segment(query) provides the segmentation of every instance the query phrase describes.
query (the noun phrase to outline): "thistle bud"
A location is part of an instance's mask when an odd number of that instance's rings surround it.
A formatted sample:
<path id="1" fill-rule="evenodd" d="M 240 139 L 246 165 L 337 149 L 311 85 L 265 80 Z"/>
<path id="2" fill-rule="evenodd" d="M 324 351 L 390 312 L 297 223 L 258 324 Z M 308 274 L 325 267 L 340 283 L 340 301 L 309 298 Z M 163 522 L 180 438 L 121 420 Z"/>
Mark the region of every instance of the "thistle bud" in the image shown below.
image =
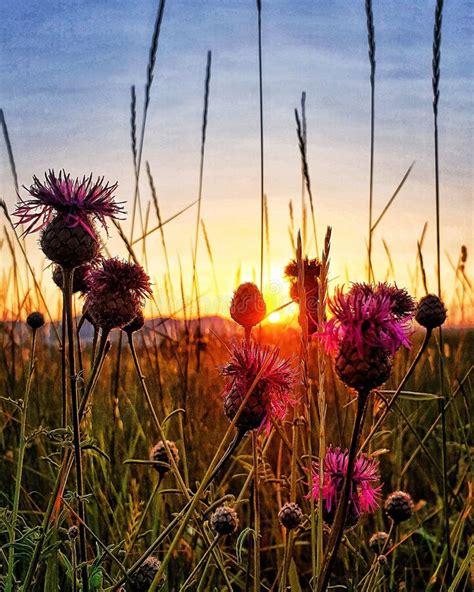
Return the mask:
<path id="1" fill-rule="evenodd" d="M 230 312 L 232 319 L 246 329 L 250 329 L 254 326 L 262 322 L 266 314 L 266 304 L 260 291 L 256 285 L 250 282 L 241 284 L 234 293 L 230 307 Z"/>
<path id="2" fill-rule="evenodd" d="M 34 330 L 36 330 L 42 327 L 45 323 L 43 314 L 39 312 L 36 311 L 29 314 L 26 321 L 30 328 Z"/>
<path id="3" fill-rule="evenodd" d="M 296 529 L 301 523 L 303 518 L 303 513 L 301 509 L 298 504 L 292 502 L 288 502 L 283 505 L 278 514 L 278 518 L 281 525 L 287 529 L 290 530 Z"/>
<path id="4" fill-rule="evenodd" d="M 397 524 L 407 520 L 413 515 L 414 504 L 410 495 L 402 491 L 397 491 L 390 494 L 387 498 L 384 505 L 385 513 Z"/>
<path id="5" fill-rule="evenodd" d="M 218 535 L 222 536 L 231 534 L 237 530 L 239 524 L 239 520 L 236 511 L 228 506 L 221 506 L 211 515 L 211 525 L 213 529 Z"/>
<path id="6" fill-rule="evenodd" d="M 418 304 L 415 315 L 415 319 L 419 324 L 427 329 L 433 329 L 440 326 L 445 322 L 447 315 L 447 311 L 445 305 L 439 297 L 433 294 L 429 294 L 422 298 Z"/>

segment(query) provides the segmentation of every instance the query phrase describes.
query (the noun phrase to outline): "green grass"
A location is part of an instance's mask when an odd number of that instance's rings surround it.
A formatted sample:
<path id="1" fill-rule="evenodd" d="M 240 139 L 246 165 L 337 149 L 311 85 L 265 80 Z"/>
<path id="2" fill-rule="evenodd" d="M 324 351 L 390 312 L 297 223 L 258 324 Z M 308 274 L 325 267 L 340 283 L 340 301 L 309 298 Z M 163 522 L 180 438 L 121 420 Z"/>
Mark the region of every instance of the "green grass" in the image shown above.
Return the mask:
<path id="1" fill-rule="evenodd" d="M 147 548 L 185 502 L 171 472 L 164 479 L 138 533 L 134 531 L 159 476 L 149 465 L 126 462 L 135 459 L 148 459 L 149 448 L 159 439 L 140 389 L 127 348 L 122 347 L 119 379 L 114 375 L 119 344 L 115 339 L 84 426 L 84 470 L 86 485 L 88 527 L 127 568 Z M 137 347 L 156 412 L 162 420 L 178 409 L 165 423 L 168 438 L 176 441 L 180 450 L 182 473 L 192 491 L 205 472 L 227 427 L 220 397 L 222 382 L 216 367 L 228 356 L 223 342 L 211 333 L 201 354 L 200 373 L 196 373 L 196 348 L 185 337 L 179 342 L 155 339 L 148 329 Z M 417 441 L 398 413 L 392 412 L 369 444 L 370 452 L 379 454 L 384 494 L 400 487 L 410 492 L 418 506 L 415 516 L 395 533 L 395 540 L 407 539 L 389 557 L 381 590 L 387 590 L 392 568 L 398 586 L 404 581 L 408 591 L 426 589 L 443 557 L 442 485 L 439 470 L 421 449 L 417 451 Z M 71 433 L 57 430 L 61 423 L 60 353 L 40 335 L 27 419 L 27 446 L 20 502 L 15 573 L 19 582 L 25 574 L 34 540 L 54 482 L 62 446 L 71 446 Z M 474 331 L 450 329 L 445 332 L 446 385 L 453 400 L 447 412 L 449 509 L 455 575 L 462 567 L 473 529 L 469 516 L 472 442 L 470 421 L 472 402 L 470 367 L 474 341 Z M 272 589 L 283 559 L 285 536 L 278 524 L 277 515 L 280 505 L 289 499 L 291 479 L 296 478 L 296 498 L 308 519 L 293 543 L 294 566 L 289 577 L 298 579 L 302 590 L 308 589 L 311 576 L 311 544 L 307 479 L 279 434 L 259 435 L 261 524 L 261 589 Z M 252 524 L 248 476 L 252 466 L 251 437 L 247 437 L 185 531 L 168 565 L 166 590 L 178 590 L 207 548 L 202 535 L 208 518 L 206 507 L 226 495 L 237 499 L 241 536 Z M 11 369 L 9 334 L 3 331 L 4 355 L 1 374 L 0 487 L 1 493 L 0 538 L 3 578 L 5 574 L 9 524 L 20 433 L 20 411 L 13 402 L 21 397 L 26 381 L 30 337 L 24 327 L 15 330 L 17 374 L 14 386 L 7 371 Z M 422 439 L 438 418 L 436 344 L 434 338 L 399 402 L 417 435 Z M 354 591 L 374 559 L 366 544 L 372 532 L 389 527 L 380 510 L 348 533 L 333 578 Z M 72 590 L 66 567 L 72 556 L 66 529 L 76 521 L 65 505 L 53 527 L 38 572 L 39 589 L 52 590 L 53 572 L 61 590 Z M 349 441 L 353 406 L 348 406 L 350 395 L 332 374 L 328 363 L 326 397 L 328 406 L 326 442 L 346 446 Z M 246 590 L 248 540 L 235 536 L 219 543 L 219 556 L 234 590 Z M 293 354 L 299 346 L 298 332 L 292 329 L 278 334 L 276 330 L 263 332 L 262 341 L 280 343 L 283 354 Z M 204 576 L 203 590 L 224 589 L 225 581 L 213 557 L 198 577 Z M 398 355 L 393 376 L 384 389 L 393 389 L 406 371 L 413 353 L 403 352 Z M 439 459 L 441 428 L 438 421 L 424 445 L 434 460 Z M 119 568 L 107 555 L 101 559 L 105 590 L 119 575 Z M 300 461 L 308 445 L 305 424 L 296 427 Z M 373 394 L 374 408 L 366 420 L 365 435 L 382 407 Z M 89 535 L 89 558 L 104 554 Z M 70 479 L 65 497 L 74 508 L 74 478 Z M 291 420 L 281 426 L 288 444 L 292 442 Z M 313 455 L 318 453 L 317 424 L 311 434 Z M 83 348 L 86 375 L 90 365 L 90 345 Z M 468 590 L 467 575 L 460 575 L 458 590 Z M 157 557 L 165 555 L 169 538 L 158 548 Z M 310 375 L 315 378 L 314 358 L 311 354 Z M 438 590 L 444 562 L 433 589 Z"/>

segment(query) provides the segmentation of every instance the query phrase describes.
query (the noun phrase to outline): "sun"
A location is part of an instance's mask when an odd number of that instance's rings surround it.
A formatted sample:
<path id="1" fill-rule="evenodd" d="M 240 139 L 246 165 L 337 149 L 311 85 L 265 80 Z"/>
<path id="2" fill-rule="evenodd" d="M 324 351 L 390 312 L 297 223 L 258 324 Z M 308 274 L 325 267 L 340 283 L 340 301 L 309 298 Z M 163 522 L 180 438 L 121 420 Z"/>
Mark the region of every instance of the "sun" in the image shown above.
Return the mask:
<path id="1" fill-rule="evenodd" d="M 268 317 L 268 321 L 273 324 L 278 323 L 281 321 L 281 315 L 279 312 L 275 311 L 276 312 L 272 312 Z"/>

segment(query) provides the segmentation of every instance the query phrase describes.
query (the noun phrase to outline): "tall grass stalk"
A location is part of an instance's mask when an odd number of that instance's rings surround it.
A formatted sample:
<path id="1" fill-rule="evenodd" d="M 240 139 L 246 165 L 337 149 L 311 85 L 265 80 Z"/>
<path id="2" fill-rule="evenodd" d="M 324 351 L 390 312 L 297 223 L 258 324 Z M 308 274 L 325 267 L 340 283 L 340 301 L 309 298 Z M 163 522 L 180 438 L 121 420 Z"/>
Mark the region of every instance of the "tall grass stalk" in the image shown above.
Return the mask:
<path id="1" fill-rule="evenodd" d="M 436 0 L 433 41 L 432 77 L 433 99 L 433 115 L 435 186 L 436 243 L 437 279 L 437 288 L 439 299 L 442 295 L 441 276 L 441 247 L 440 224 L 440 197 L 439 174 L 438 116 L 441 49 L 441 39 L 444 0 Z M 447 475 L 447 437 L 446 418 L 444 406 L 446 397 L 444 386 L 443 332 L 440 325 L 439 330 L 439 377 L 441 398 L 439 402 L 439 407 L 441 415 L 441 440 L 441 462 L 443 474 L 443 482 L 442 486 L 444 511 L 444 533 L 447 556 L 447 582 L 450 582 L 452 574 L 452 557 L 450 536 Z"/>
<path id="2" fill-rule="evenodd" d="M 191 296 L 191 301 L 196 294 L 197 327 L 196 332 L 198 340 L 201 338 L 201 319 L 197 281 L 197 261 L 199 238 L 199 234 L 201 223 L 201 212 L 204 166 L 207 127 L 210 89 L 211 70 L 212 58 L 212 53 L 209 49 L 207 56 L 204 90 L 204 100 L 202 120 L 199 177 L 198 192 L 197 209 L 193 257 L 193 270 Z M 197 367 L 199 371 L 200 365 L 200 347 L 196 348 Z"/>
<path id="3" fill-rule="evenodd" d="M 0 109 L 0 125 L 1 125 L 8 156 L 10 167 L 12 174 L 15 189 L 18 194 L 19 188 L 18 175 L 14 158 L 12 146 L 4 113 L 3 109 Z"/>
<path id="4" fill-rule="evenodd" d="M 315 248 L 316 254 L 319 251 L 318 246 L 314 202 L 307 158 L 306 129 L 306 124 L 302 125 L 299 114 L 297 109 L 295 109 L 296 130 L 297 134 L 300 153 L 303 176 L 310 203 L 311 215 Z M 306 227 L 306 219 L 304 214 L 304 227 Z M 303 212 L 305 215 L 305 208 Z"/>
<path id="5" fill-rule="evenodd" d="M 199 571 L 202 565 L 207 561 L 214 549 L 217 545 L 219 540 L 219 535 L 216 535 L 213 540 L 210 546 L 208 546 L 205 552 L 202 556 L 181 587 L 181 589 L 183 592 L 189 588 L 190 588 L 196 575 Z"/>
<path id="6" fill-rule="evenodd" d="M 326 380 L 326 360 L 323 346 L 317 341 L 318 389 L 319 433 L 319 444 L 318 448 L 319 458 L 319 481 L 318 504 L 319 509 L 323 507 L 324 465 L 324 460 L 326 453 L 326 417 L 327 409 L 325 384 Z M 321 268 L 318 280 L 318 301 L 317 308 L 318 326 L 323 328 L 326 312 L 329 271 L 329 262 L 332 228 L 328 227 L 326 233 L 323 251 L 321 261 Z M 317 573 L 320 574 L 321 570 L 321 564 L 324 552 L 323 541 L 324 536 L 323 531 L 323 520 L 322 513 L 318 511 L 317 518 Z"/>
<path id="7" fill-rule="evenodd" d="M 11 230 L 13 233 L 23 255 L 26 266 L 32 277 L 36 291 L 39 296 L 49 319 L 55 335 L 59 344 L 61 345 L 61 339 L 55 324 L 47 301 L 44 295 L 28 256 L 26 252 L 26 249 L 19 236 L 9 214 L 8 209 L 4 200 L 0 198 L 0 207 L 3 211 Z"/>
<path id="8" fill-rule="evenodd" d="M 159 205 L 158 197 L 149 162 L 147 160 L 146 165 L 146 170 L 155 211 L 159 227 L 163 252 L 165 259 L 168 284 L 169 284 L 170 299 L 169 299 L 172 304 L 173 311 L 176 307 L 174 299 L 174 293 L 172 281 L 172 277 L 169 258 L 167 246 L 164 231 L 160 208 Z M 146 234 L 148 236 L 148 230 Z"/>
<path id="9" fill-rule="evenodd" d="M 370 103 L 370 162 L 369 185 L 369 212 L 368 235 L 368 279 L 369 283 L 373 280 L 372 257 L 372 241 L 373 191 L 374 163 L 375 127 L 375 78 L 376 66 L 375 51 L 376 47 L 375 42 L 375 33 L 372 4 L 372 0 L 366 0 L 365 5 L 367 21 L 368 41 L 368 51 L 370 66 L 370 84 L 371 88 Z"/>
<path id="10" fill-rule="evenodd" d="M 264 259 L 265 206 L 265 190 L 264 183 L 265 179 L 264 162 L 264 123 L 263 100 L 263 71 L 262 48 L 262 0 L 256 0 L 257 14 L 258 48 L 259 96 L 259 130 L 260 152 L 260 283 L 260 290 L 263 291 Z M 254 591 L 258 592 L 260 588 L 260 514 L 258 458 L 258 437 L 256 433 L 252 433 L 252 439 L 253 461 L 254 472 L 253 483 L 253 508 L 254 530 L 255 535 L 253 548 L 254 554 Z"/>
<path id="11" fill-rule="evenodd" d="M 252 499 L 253 503 L 254 533 L 253 558 L 253 567 L 254 575 L 253 586 L 254 592 L 260 592 L 260 553 L 261 546 L 260 503 L 260 489 L 259 485 L 260 477 L 259 472 L 258 435 L 256 431 L 253 431 L 252 436 L 252 455 L 254 471 L 253 482 L 253 490 Z"/>
<path id="12" fill-rule="evenodd" d="M 161 423 L 156 413 L 151 396 L 148 389 L 144 375 L 142 371 L 139 359 L 137 355 L 132 332 L 127 332 L 128 342 L 129 347 L 133 360 L 136 372 L 139 379 L 142 391 L 144 395 L 151 415 L 159 436 L 162 441 L 171 466 L 173 472 L 181 489 L 186 496 L 187 493 L 187 487 L 182 477 L 174 456 L 171 451 Z"/>
<path id="13" fill-rule="evenodd" d="M 306 306 L 305 272 L 302 248 L 302 241 L 301 232 L 298 230 L 297 239 L 296 258 L 298 275 L 297 280 L 299 315 L 299 321 L 301 329 L 300 354 L 301 360 L 301 369 L 302 387 L 305 412 L 305 418 L 307 423 L 306 438 L 306 443 L 308 455 L 308 464 L 307 468 L 309 483 L 309 490 L 312 491 L 313 481 L 312 465 L 313 461 L 312 428 L 312 411 L 313 401 L 310 377 L 309 374 L 309 347 L 308 326 Z M 318 572 L 317 543 L 317 531 L 314 499 L 311 495 L 310 500 L 311 517 L 310 515 L 311 527 L 311 554 L 312 584 L 313 586 Z"/>
<path id="14" fill-rule="evenodd" d="M 147 67 L 147 77 L 145 87 L 145 92 L 141 131 L 138 144 L 138 149 L 135 147 L 135 160 L 136 164 L 135 171 L 135 189 L 132 213 L 130 243 L 133 243 L 133 237 L 137 207 L 137 205 L 141 216 L 141 203 L 139 189 L 140 173 L 143 151 L 148 111 L 151 95 L 151 91 L 154 75 L 159 39 L 165 6 L 165 0 L 160 0 L 157 13 L 151 43 L 149 50 L 149 57 Z M 132 96 L 132 106 L 133 104 L 133 94 Z"/>
<path id="15" fill-rule="evenodd" d="M 37 335 L 37 329 L 32 329 L 32 339 L 30 353 L 30 358 L 28 371 L 21 409 L 21 413 L 20 434 L 18 448 L 18 456 L 15 480 L 15 485 L 11 520 L 8 559 L 8 570 L 5 591 L 12 592 L 13 590 L 15 559 L 15 542 L 22 483 L 24 459 L 27 443 L 26 430 L 27 424 L 28 408 L 32 382 L 35 369 L 35 362 Z"/>
<path id="16" fill-rule="evenodd" d="M 306 252 L 307 244 L 307 234 L 306 230 L 307 222 L 306 208 L 305 181 L 304 166 L 302 162 L 301 173 L 301 227 L 303 251 Z M 300 104 L 301 108 L 302 134 L 305 146 L 307 145 L 307 131 L 306 108 L 306 92 L 302 91 Z"/>
<path id="17" fill-rule="evenodd" d="M 264 126 L 263 99 L 263 73 L 262 50 L 262 0 L 256 0 L 257 14 L 258 48 L 259 87 L 259 130 L 260 152 L 260 291 L 264 290 L 263 289 L 264 246 L 264 197 L 265 193 L 264 186 Z"/>

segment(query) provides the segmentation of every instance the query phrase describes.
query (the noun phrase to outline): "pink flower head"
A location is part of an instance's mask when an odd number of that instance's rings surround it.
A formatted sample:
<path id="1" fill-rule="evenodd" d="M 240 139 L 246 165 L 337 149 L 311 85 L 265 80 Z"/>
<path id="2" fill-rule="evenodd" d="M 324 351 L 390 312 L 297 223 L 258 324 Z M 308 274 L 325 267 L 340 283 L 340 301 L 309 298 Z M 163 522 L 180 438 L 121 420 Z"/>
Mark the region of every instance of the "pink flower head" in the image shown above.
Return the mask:
<path id="1" fill-rule="evenodd" d="M 391 313 L 397 318 L 402 319 L 408 317 L 413 317 L 416 307 L 416 303 L 408 292 L 404 289 L 400 289 L 395 285 L 391 285 L 385 282 L 374 285 L 359 283 L 354 283 L 349 292 L 351 294 L 364 293 L 368 296 L 375 296 L 387 299 L 390 303 Z"/>
<path id="2" fill-rule="evenodd" d="M 290 406 L 294 405 L 296 401 L 291 391 L 296 381 L 296 373 L 288 360 L 279 358 L 279 352 L 277 348 L 262 347 L 254 342 L 242 341 L 233 345 L 230 359 L 221 369 L 221 373 L 226 379 L 223 395 L 226 399 L 225 408 L 227 417 L 232 420 L 253 384 L 253 389 L 236 424 L 239 429 L 249 430 L 264 426 L 268 429 L 272 419 L 284 419 Z"/>
<path id="3" fill-rule="evenodd" d="M 151 295 L 152 291 L 149 277 L 140 265 L 115 258 L 103 260 L 101 266 L 90 270 L 86 278 L 90 293 L 93 293 L 95 297 L 105 294 L 122 294 L 127 293 L 137 304 L 144 305 L 145 298 Z"/>
<path id="4" fill-rule="evenodd" d="M 86 296 L 85 305 L 85 314 L 89 315 L 93 324 L 105 331 L 127 326 L 140 316 L 145 302 L 145 298 L 151 294 L 151 289 L 149 277 L 140 265 L 124 261 L 114 258 L 103 261 L 101 266 L 89 272 L 86 279 L 89 289 Z M 140 318 L 136 321 L 140 324 Z"/>
<path id="5" fill-rule="evenodd" d="M 88 177 L 74 180 L 62 170 L 57 177 L 52 169 L 45 176 L 45 181 L 41 182 L 38 177 L 33 176 L 33 184 L 27 189 L 32 199 L 25 200 L 21 199 L 14 214 L 18 219 L 17 224 L 27 224 L 25 234 L 41 230 L 57 215 L 62 215 L 68 227 L 82 226 L 94 237 L 93 221 L 97 221 L 106 229 L 106 217 L 115 218 L 124 211 L 122 206 L 114 201 L 113 194 L 117 187 L 117 183 L 112 185 L 104 184 L 104 178 L 98 177 L 94 182 L 92 174 Z"/>
<path id="6" fill-rule="evenodd" d="M 415 304 L 412 298 L 405 290 L 384 283 L 374 286 L 367 284 L 354 284 L 347 293 L 343 293 L 341 288 L 337 289 L 334 297 L 329 301 L 329 308 L 333 316 L 325 325 L 323 336 L 328 351 L 336 351 L 343 345 L 357 348 L 358 352 L 362 355 L 372 348 L 381 348 L 391 354 L 395 353 L 401 346 L 410 347 L 408 336 L 410 332 L 409 323 L 413 317 Z"/>
<path id="7" fill-rule="evenodd" d="M 362 514 L 373 512 L 378 507 L 381 489 L 381 485 L 375 486 L 374 482 L 379 481 L 378 461 L 361 453 L 356 460 L 350 486 L 349 498 L 351 507 L 357 518 Z M 323 510 L 325 516 L 334 516 L 342 489 L 344 478 L 347 472 L 348 452 L 338 447 L 334 448 L 331 446 L 327 449 L 323 464 L 323 486 L 322 490 Z M 319 463 L 315 461 L 312 474 L 313 486 L 310 494 L 315 500 L 319 499 L 320 476 Z"/>

